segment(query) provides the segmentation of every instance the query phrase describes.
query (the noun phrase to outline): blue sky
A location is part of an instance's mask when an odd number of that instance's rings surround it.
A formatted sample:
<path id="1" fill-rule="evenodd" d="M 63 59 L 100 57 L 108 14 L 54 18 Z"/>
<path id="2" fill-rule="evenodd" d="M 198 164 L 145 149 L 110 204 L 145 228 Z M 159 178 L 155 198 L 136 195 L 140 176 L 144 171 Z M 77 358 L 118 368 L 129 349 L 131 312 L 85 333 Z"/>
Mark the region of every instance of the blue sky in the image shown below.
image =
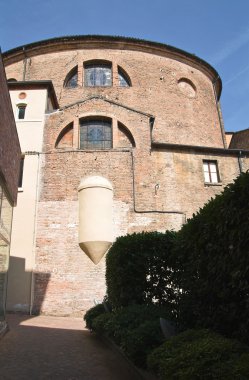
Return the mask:
<path id="1" fill-rule="evenodd" d="M 93 34 L 117 35 L 135 37 L 165 43 L 195 54 L 209 63 L 216 69 L 222 78 L 223 88 L 221 103 L 226 131 L 234 131 L 249 128 L 249 0 L 125 0 L 72 0 L 68 1 L 60 0 L 0 0 L 0 44 L 3 51 L 32 42 L 59 36 Z"/>

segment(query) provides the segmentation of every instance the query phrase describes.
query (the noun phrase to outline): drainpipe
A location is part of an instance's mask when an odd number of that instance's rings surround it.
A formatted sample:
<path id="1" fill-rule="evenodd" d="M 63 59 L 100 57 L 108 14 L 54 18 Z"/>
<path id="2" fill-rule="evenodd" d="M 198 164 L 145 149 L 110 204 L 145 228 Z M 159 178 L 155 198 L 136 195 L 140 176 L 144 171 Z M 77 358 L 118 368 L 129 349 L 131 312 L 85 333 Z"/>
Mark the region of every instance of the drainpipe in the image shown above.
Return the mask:
<path id="1" fill-rule="evenodd" d="M 37 210 L 38 206 L 39 186 L 40 166 L 40 153 L 38 152 L 27 152 L 28 154 L 32 154 L 37 155 L 38 160 L 38 164 L 36 182 L 36 187 L 35 204 L 34 223 L 33 234 L 33 238 L 32 257 L 33 261 L 31 277 L 30 296 L 30 312 L 29 310 L 30 315 L 32 315 L 34 300 L 34 264 L 35 260 L 34 260 L 36 252 L 36 240 L 37 220 Z"/>
<path id="2" fill-rule="evenodd" d="M 25 48 L 26 47 L 23 47 L 24 61 L 23 76 L 23 81 L 27 80 L 25 79 L 26 77 L 26 73 L 27 59 Z"/>
<path id="3" fill-rule="evenodd" d="M 238 154 L 238 162 L 240 174 L 243 172 L 242 156 L 242 154 L 241 149 Z"/>
<path id="4" fill-rule="evenodd" d="M 223 144 L 224 148 L 227 148 L 227 146 L 224 133 L 223 123 L 222 119 L 221 112 L 219 104 L 216 90 L 215 85 L 217 81 L 220 77 L 219 74 L 213 82 L 212 82 L 214 94 L 215 96 L 216 105 L 219 121 L 221 132 Z"/>

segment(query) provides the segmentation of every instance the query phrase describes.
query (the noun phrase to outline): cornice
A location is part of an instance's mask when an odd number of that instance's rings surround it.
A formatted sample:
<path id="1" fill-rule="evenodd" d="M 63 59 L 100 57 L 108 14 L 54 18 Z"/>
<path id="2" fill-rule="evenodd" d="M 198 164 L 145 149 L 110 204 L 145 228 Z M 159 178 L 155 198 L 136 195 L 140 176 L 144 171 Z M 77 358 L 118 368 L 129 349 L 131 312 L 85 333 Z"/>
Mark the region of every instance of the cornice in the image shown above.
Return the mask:
<path id="1" fill-rule="evenodd" d="M 80 35 L 76 36 L 68 36 L 49 39 L 32 43 L 17 47 L 3 53 L 3 59 L 6 66 L 27 58 L 52 52 L 56 52 L 76 49 L 110 49 L 129 50 L 145 52 L 170 58 L 179 61 L 197 69 L 204 73 L 211 81 L 214 84 L 218 98 L 220 97 L 222 86 L 221 80 L 216 70 L 208 63 L 195 55 L 172 46 L 161 43 L 148 41 L 140 39 L 117 36 L 91 35 Z"/>

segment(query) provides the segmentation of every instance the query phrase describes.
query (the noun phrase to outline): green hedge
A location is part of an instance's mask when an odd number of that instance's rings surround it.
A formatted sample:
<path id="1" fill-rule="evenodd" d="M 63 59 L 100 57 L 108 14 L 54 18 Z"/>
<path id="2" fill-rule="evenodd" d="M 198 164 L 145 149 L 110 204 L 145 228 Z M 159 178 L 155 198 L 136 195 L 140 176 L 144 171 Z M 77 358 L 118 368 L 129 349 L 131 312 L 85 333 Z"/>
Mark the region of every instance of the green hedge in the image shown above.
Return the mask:
<path id="1" fill-rule="evenodd" d="M 124 352 L 128 358 L 132 360 L 134 364 L 140 367 L 146 367 L 146 363 L 148 354 L 155 348 L 161 345 L 165 340 L 161 330 L 159 318 L 147 321 L 146 321 L 141 324 L 136 328 L 127 331 L 127 332 L 123 337 L 121 341 L 121 347 Z"/>
<path id="2" fill-rule="evenodd" d="M 163 307 L 158 307 L 154 305 L 134 305 L 122 308 L 110 313 L 106 313 L 96 316 L 91 322 L 92 329 L 100 334 L 104 334 L 113 340 L 135 364 L 142 367 L 146 367 L 146 360 L 148 353 L 163 342 L 164 338 L 160 326 L 160 317 L 167 318 L 167 319 L 172 318 L 170 311 Z"/>
<path id="3" fill-rule="evenodd" d="M 174 281 L 183 291 L 179 303 L 179 312 L 182 325 L 186 327 L 198 326 L 210 328 L 223 334 L 249 342 L 249 173 L 243 173 L 231 184 L 225 188 L 223 193 L 217 196 L 207 204 L 183 226 L 175 241 L 174 254 L 175 260 Z"/>
<path id="4" fill-rule="evenodd" d="M 174 303 L 175 299 L 174 289 L 170 286 L 172 274 L 171 267 L 171 256 L 172 246 L 175 239 L 175 233 L 171 232 L 162 233 L 154 232 L 146 233 L 144 232 L 135 234 L 119 237 L 108 252 L 106 260 L 106 274 L 107 294 L 108 300 L 114 308 L 136 304 L 146 304 L 155 303 L 159 305 L 168 305 Z"/>
<path id="5" fill-rule="evenodd" d="M 148 367 L 159 375 L 161 380 L 224 380 L 249 379 L 249 360 L 248 347 L 234 340 L 228 339 L 207 330 L 189 330 L 172 338 L 156 349 L 148 356 Z"/>
<path id="6" fill-rule="evenodd" d="M 104 304 L 97 304 L 97 305 L 88 310 L 84 316 L 84 319 L 86 323 L 86 327 L 91 330 L 92 329 L 92 325 L 93 321 L 96 317 L 105 313 L 105 309 L 103 305 Z"/>

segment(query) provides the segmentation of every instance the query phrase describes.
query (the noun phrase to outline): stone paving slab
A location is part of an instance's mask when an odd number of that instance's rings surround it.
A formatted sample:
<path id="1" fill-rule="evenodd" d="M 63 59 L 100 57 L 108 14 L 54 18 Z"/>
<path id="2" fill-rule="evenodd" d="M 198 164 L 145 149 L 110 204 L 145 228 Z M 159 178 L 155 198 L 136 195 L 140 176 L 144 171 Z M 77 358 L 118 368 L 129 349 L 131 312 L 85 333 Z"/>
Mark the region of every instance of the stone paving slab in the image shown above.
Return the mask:
<path id="1" fill-rule="evenodd" d="M 138 380 L 142 379 L 129 364 L 128 362 L 95 335 L 84 328 L 84 324 L 81 318 L 37 316 L 36 317 L 15 315 L 14 314 L 7 317 L 10 328 L 10 330 L 0 342 L 0 380 L 41 380 L 45 379 L 54 380 Z"/>

